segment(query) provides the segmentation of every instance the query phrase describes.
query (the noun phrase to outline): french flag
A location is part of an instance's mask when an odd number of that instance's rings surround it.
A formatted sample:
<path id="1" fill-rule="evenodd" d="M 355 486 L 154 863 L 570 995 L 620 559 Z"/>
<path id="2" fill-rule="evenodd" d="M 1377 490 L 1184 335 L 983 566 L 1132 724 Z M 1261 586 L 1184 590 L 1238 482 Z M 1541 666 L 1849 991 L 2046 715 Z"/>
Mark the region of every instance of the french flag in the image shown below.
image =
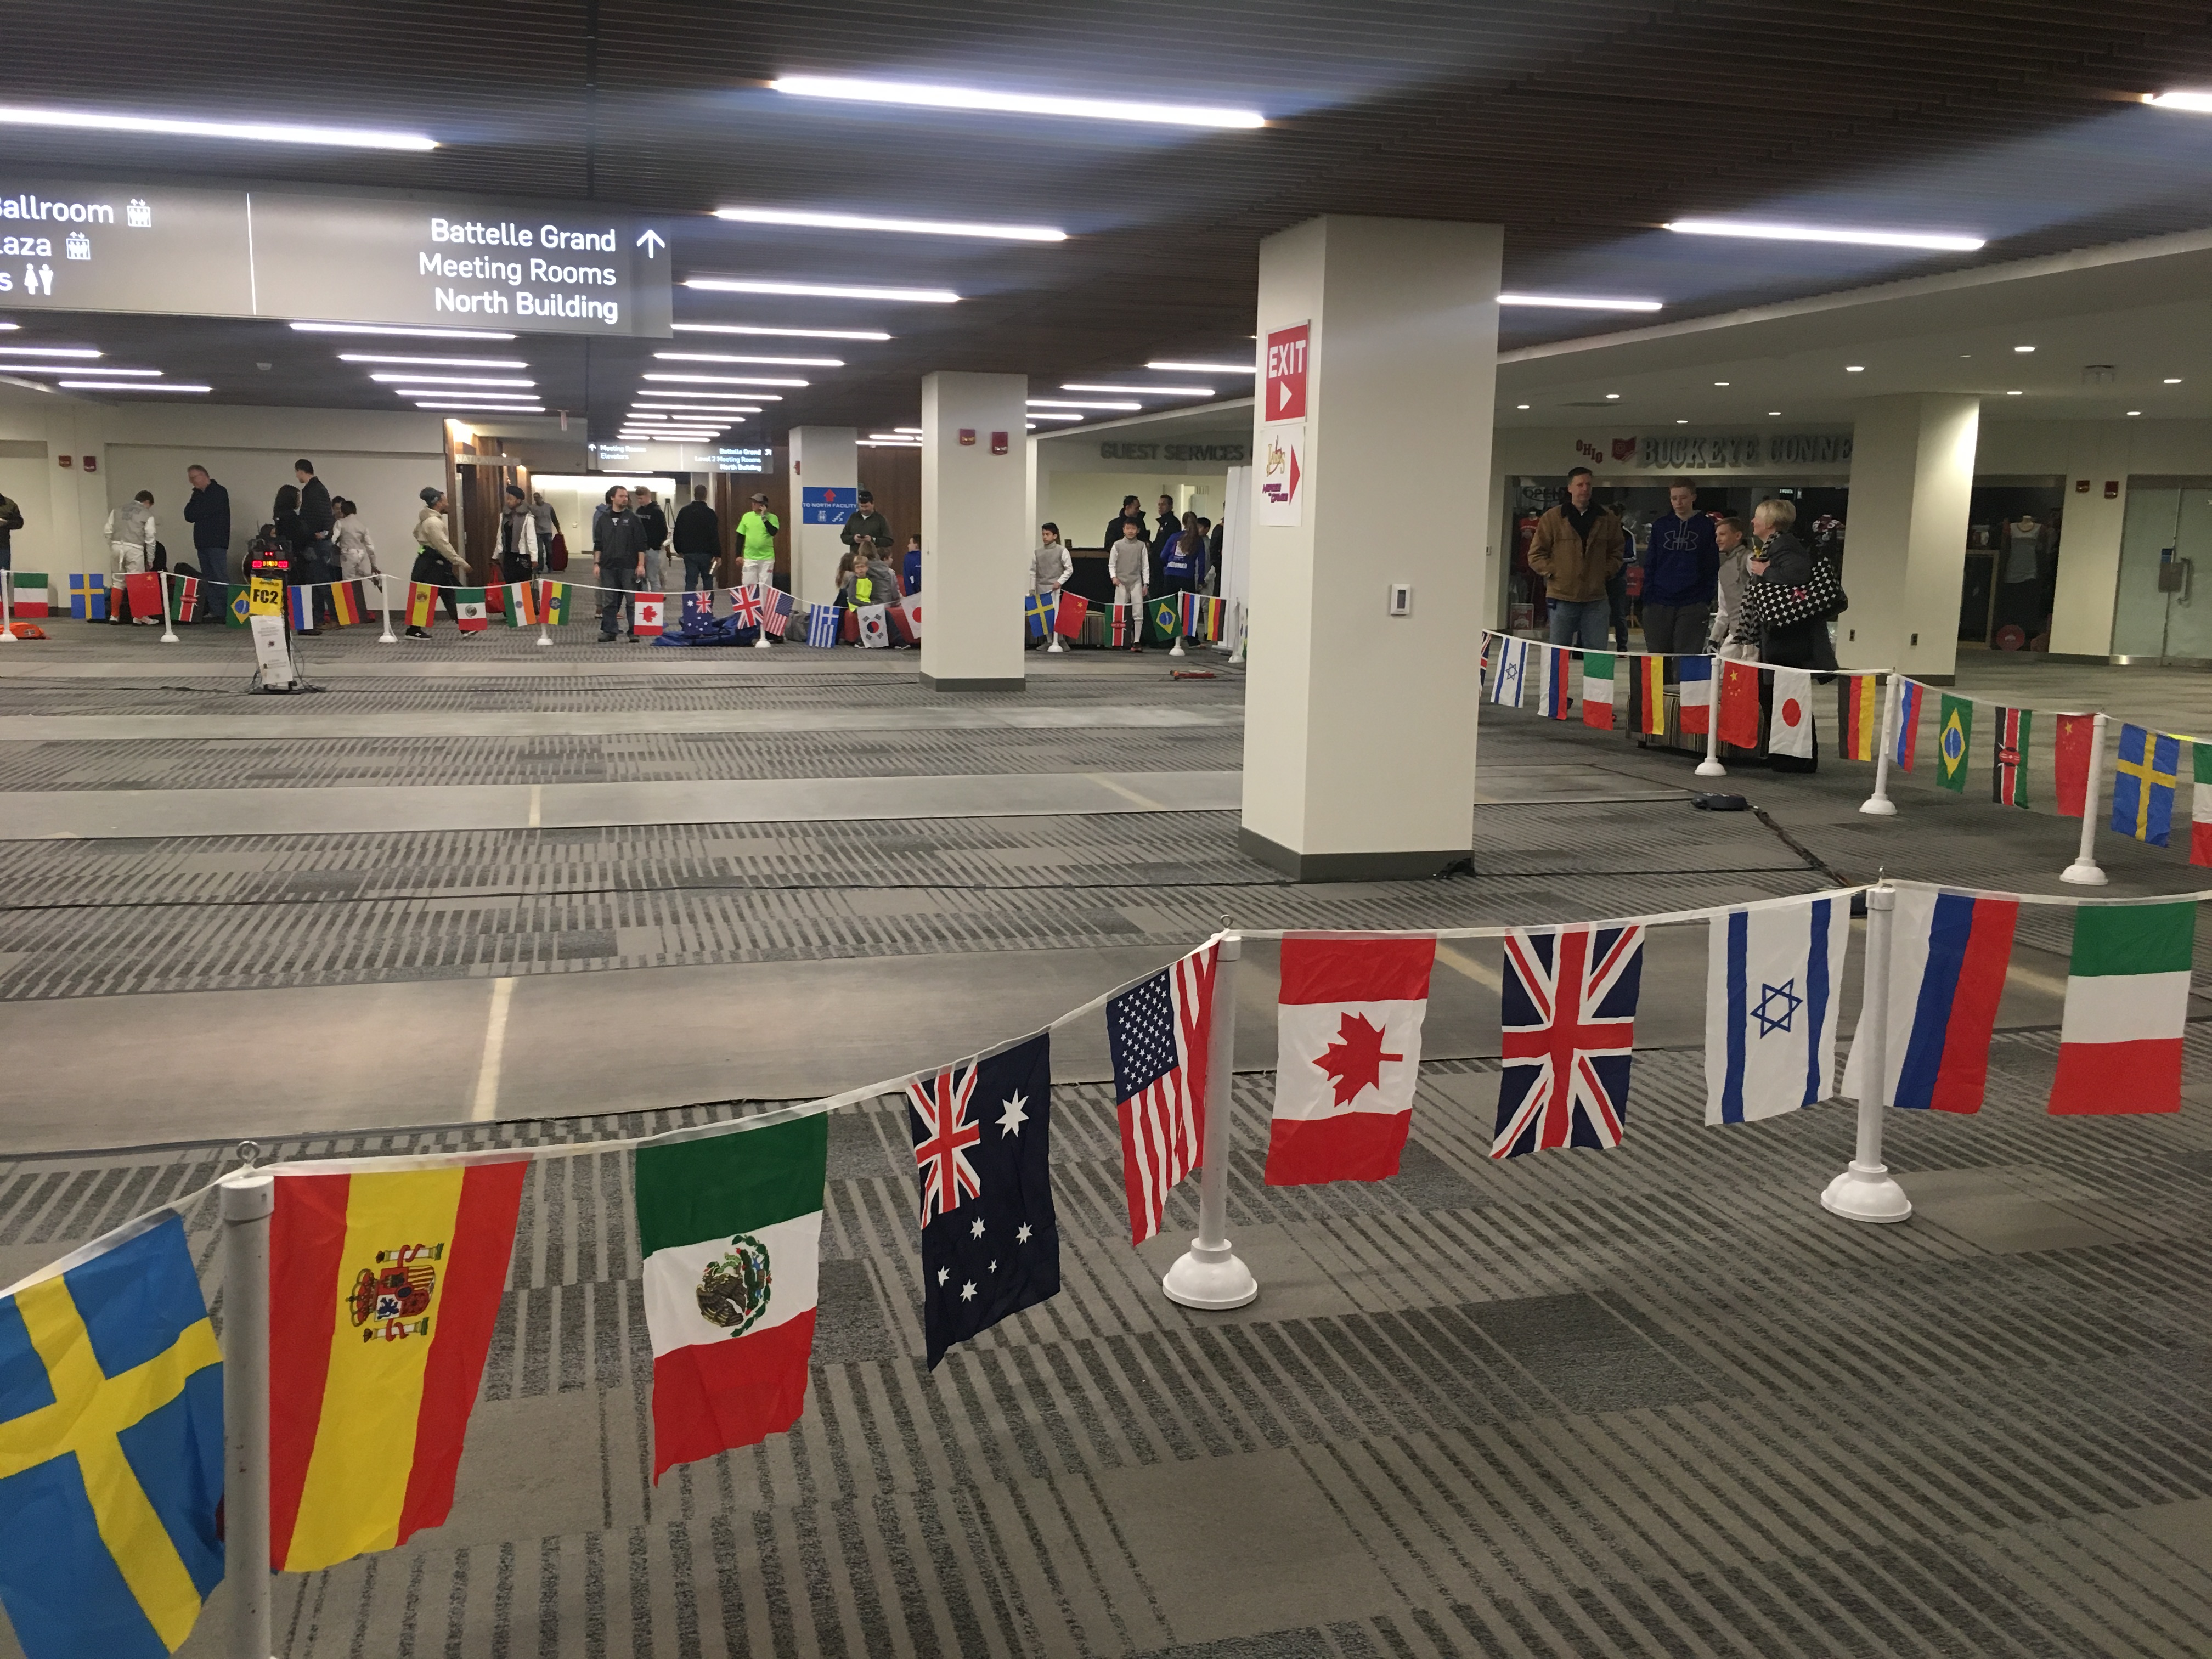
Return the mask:
<path id="1" fill-rule="evenodd" d="M 1409 1127 L 1435 943 L 1434 938 L 1292 938 L 1282 941 L 1279 1005 L 1279 1064 L 1265 1182 L 1278 1186 L 1387 1179 L 1397 1174 Z"/>
<path id="2" fill-rule="evenodd" d="M 1714 659 L 1709 656 L 1685 656 L 1679 660 L 1679 694 L 1680 730 L 1685 735 L 1705 735 L 1708 732 L 1713 707 L 1714 679 Z"/>
<path id="3" fill-rule="evenodd" d="M 1898 890 L 1893 921 L 1885 1048 L 1890 1103 L 1897 1108 L 1977 1113 L 1984 1099 L 1994 1024 L 2005 981 L 2019 910 L 2018 900 L 1906 888 Z M 1858 1034 L 1855 1034 L 1845 1066 L 1843 1095 L 1859 1099 L 1863 1070 Z"/>

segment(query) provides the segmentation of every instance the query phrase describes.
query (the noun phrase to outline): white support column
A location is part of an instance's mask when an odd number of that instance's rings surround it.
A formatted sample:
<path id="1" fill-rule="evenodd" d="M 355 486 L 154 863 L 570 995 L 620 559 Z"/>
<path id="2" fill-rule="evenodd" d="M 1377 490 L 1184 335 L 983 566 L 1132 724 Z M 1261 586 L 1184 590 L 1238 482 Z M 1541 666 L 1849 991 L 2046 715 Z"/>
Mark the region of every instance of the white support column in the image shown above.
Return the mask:
<path id="1" fill-rule="evenodd" d="M 1234 1071 L 1237 966 L 1241 955 L 1241 935 L 1228 933 L 1219 945 L 1209 1033 L 1204 1124 L 1202 1131 L 1199 1233 L 1162 1280 L 1164 1292 L 1174 1303 L 1198 1309 L 1224 1310 L 1244 1306 L 1257 1297 L 1259 1286 L 1248 1267 L 1236 1256 L 1226 1234 L 1226 1178 L 1231 1125 L 1231 1097 Z"/>
<path id="2" fill-rule="evenodd" d="M 2143 422 L 2110 420 L 2080 423 L 2067 447 L 2069 488 L 2063 498 L 2064 534 L 2053 603 L 2050 654 L 2105 662 L 2112 653 L 2132 446 Z"/>
<path id="3" fill-rule="evenodd" d="M 857 490 L 857 428 L 800 427 L 791 429 L 788 447 L 792 466 L 791 586 L 795 597 L 810 604 L 829 602 L 836 596 L 836 566 L 846 550 L 841 538 L 842 521 L 810 525 L 804 505 L 805 490 L 826 489 Z"/>
<path id="4" fill-rule="evenodd" d="M 1030 588 L 1030 554 L 1034 527 L 1027 523 L 1026 375 L 937 371 L 922 379 L 921 516 L 924 612 L 920 666 L 922 686 L 938 691 L 1021 690 L 1025 677 L 1025 599 Z"/>
<path id="5" fill-rule="evenodd" d="M 1838 622 L 1837 653 L 1842 666 L 1891 668 L 1923 683 L 1952 684 L 1956 665 L 1956 632 L 1979 422 L 1979 398 L 1965 393 L 1875 398 L 1861 405 L 1854 428 L 1847 585 L 1852 605 Z"/>
<path id="6" fill-rule="evenodd" d="M 227 1178 L 221 1188 L 223 1255 L 225 1456 L 225 1587 L 229 1613 L 222 1651 L 228 1659 L 269 1659 L 271 1650 L 269 1381 L 270 1242 L 276 1177 L 248 1169 Z"/>
<path id="7" fill-rule="evenodd" d="M 1307 325 L 1304 419 L 1287 422 L 1263 367 L 1253 434 L 1263 499 L 1251 507 L 1250 627 L 1263 642 L 1249 667 L 1241 848 L 1301 880 L 1356 880 L 1431 876 L 1470 852 L 1474 782 L 1472 744 L 1437 743 L 1437 728 L 1480 696 L 1474 637 L 1481 610 L 1480 539 L 1437 533 L 1432 488 L 1489 478 L 1502 232 L 1498 226 L 1331 216 L 1310 221 L 1261 242 L 1256 332 L 1264 349 L 1270 334 Z M 1270 460 L 1296 455 L 1300 473 L 1297 510 L 1270 509 L 1264 499 Z M 1395 584 L 1413 590 L 1408 614 L 1389 613 Z"/>

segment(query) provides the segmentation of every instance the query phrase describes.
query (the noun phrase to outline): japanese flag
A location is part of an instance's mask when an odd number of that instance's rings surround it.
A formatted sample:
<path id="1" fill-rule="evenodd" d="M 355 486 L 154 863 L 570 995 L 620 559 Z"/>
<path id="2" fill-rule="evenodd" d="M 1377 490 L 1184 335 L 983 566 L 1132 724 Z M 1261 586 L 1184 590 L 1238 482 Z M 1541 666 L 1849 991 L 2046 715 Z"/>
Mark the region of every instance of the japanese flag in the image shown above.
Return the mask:
<path id="1" fill-rule="evenodd" d="M 1769 753 L 1810 758 L 1814 753 L 1814 722 L 1811 673 L 1804 669 L 1774 668 L 1772 708 L 1769 743 Z"/>
<path id="2" fill-rule="evenodd" d="M 1433 939 L 1291 939 L 1283 940 L 1279 1005 L 1279 1066 L 1265 1181 L 1271 1185 L 1314 1184 L 1340 1180 L 1378 1181 L 1396 1175 L 1409 1127 L 1435 942 Z"/>

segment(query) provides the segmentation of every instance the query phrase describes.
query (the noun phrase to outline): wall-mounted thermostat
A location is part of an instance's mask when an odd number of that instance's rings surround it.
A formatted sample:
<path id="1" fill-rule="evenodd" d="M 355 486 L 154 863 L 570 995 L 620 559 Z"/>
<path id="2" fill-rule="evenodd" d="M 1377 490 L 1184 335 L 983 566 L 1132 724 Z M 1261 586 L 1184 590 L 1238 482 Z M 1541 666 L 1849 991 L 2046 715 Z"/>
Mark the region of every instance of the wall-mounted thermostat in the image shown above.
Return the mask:
<path id="1" fill-rule="evenodd" d="M 1413 602 L 1413 589 L 1410 584 L 1395 583 L 1389 586 L 1388 614 L 1394 617 L 1410 616 Z"/>

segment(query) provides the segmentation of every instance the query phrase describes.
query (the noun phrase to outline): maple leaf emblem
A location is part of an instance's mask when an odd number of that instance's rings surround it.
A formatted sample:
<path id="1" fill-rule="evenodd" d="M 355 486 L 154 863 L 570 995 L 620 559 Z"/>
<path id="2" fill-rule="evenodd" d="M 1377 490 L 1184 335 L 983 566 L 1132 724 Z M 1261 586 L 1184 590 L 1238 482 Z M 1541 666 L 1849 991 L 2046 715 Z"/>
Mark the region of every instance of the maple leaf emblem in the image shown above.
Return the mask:
<path id="1" fill-rule="evenodd" d="M 1403 1054 L 1382 1052 L 1384 1029 L 1370 1023 L 1364 1015 L 1347 1012 L 1342 1015 L 1337 1036 L 1319 1058 L 1311 1062 L 1330 1074 L 1335 1106 L 1349 1104 L 1367 1087 L 1379 1088 L 1381 1064 L 1404 1060 Z"/>

